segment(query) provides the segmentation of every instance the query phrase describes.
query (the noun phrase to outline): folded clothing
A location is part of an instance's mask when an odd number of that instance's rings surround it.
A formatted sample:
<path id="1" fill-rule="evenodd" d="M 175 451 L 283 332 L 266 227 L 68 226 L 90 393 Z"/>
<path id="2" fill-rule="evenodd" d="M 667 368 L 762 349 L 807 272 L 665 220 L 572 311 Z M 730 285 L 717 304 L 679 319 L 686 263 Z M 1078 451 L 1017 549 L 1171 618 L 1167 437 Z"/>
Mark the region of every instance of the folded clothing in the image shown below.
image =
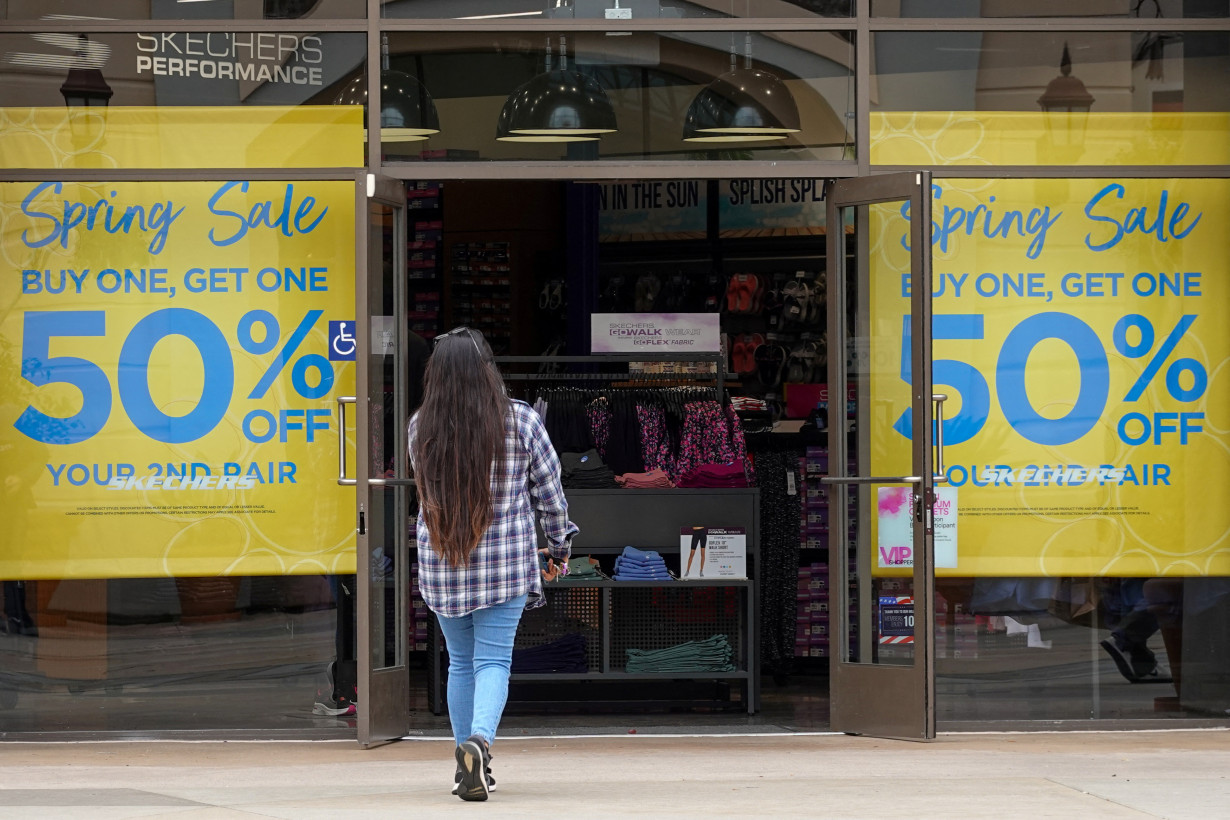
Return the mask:
<path id="1" fill-rule="evenodd" d="M 598 567 L 600 562 L 590 556 L 575 556 L 568 559 L 568 577 L 578 578 L 591 577 L 601 577 L 602 574 Z"/>
<path id="2" fill-rule="evenodd" d="M 666 473 L 660 469 L 655 469 L 642 473 L 628 473 L 616 476 L 615 480 L 620 487 L 634 489 L 671 488 L 675 486 Z"/>
<path id="3" fill-rule="evenodd" d="M 565 585 L 600 580 L 611 580 L 601 569 L 597 560 L 589 556 L 576 556 L 568 560 L 568 573 L 559 575 L 551 584 Z"/>
<path id="4" fill-rule="evenodd" d="M 583 673 L 588 671 L 587 642 L 584 636 L 578 633 L 571 633 L 554 641 L 531 647 L 513 649 L 511 672 L 523 674 L 568 672 Z"/>
<path id="5" fill-rule="evenodd" d="M 604 462 L 596 449 L 591 449 L 581 453 L 562 453 L 560 457 L 562 486 L 566 489 L 604 489 L 617 487 L 614 473 Z"/>
<path id="6" fill-rule="evenodd" d="M 739 488 L 749 486 L 746 474 L 741 464 L 702 464 L 681 475 L 676 485 L 682 488 L 693 487 L 722 488 L 726 487 Z"/>
<path id="7" fill-rule="evenodd" d="M 644 650 L 632 648 L 626 650 L 626 671 L 640 673 L 683 673 L 717 671 L 736 671 L 732 660 L 733 652 L 726 634 L 717 634 L 708 639 L 688 642 L 658 650 Z"/>
<path id="8" fill-rule="evenodd" d="M 627 545 L 621 554 L 616 558 L 614 580 L 621 581 L 641 581 L 645 580 L 660 581 L 673 581 L 676 579 L 669 572 L 663 559 L 657 551 L 643 551 Z"/>

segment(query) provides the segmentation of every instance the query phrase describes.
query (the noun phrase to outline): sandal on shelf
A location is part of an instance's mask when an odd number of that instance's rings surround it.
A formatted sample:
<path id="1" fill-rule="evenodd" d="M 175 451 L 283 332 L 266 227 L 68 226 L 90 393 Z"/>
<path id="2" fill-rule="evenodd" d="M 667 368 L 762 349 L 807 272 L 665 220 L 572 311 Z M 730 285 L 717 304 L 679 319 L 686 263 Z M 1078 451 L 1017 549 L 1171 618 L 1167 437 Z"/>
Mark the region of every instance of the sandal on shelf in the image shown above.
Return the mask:
<path id="1" fill-rule="evenodd" d="M 784 379 L 788 383 L 804 383 L 810 374 L 811 370 L 809 358 L 804 345 L 798 345 L 789 352 L 786 362 Z"/>
<path id="2" fill-rule="evenodd" d="M 745 351 L 745 355 L 742 361 L 742 365 L 738 372 L 744 375 L 748 375 L 756 372 L 757 365 L 755 355 L 757 349 L 766 343 L 763 335 L 759 333 L 753 333 L 751 334 L 743 334 L 741 338 Z"/>
<path id="3" fill-rule="evenodd" d="M 621 296 L 624 285 L 624 280 L 622 276 L 613 276 L 608 281 L 599 298 L 599 305 L 601 312 L 618 312 L 622 306 L 622 300 Z"/>
<path id="4" fill-rule="evenodd" d="M 754 283 L 751 301 L 748 312 L 752 314 L 760 314 L 762 311 L 764 298 L 766 290 L 764 282 L 764 277 L 755 275 L 750 275 Z"/>
<path id="5" fill-rule="evenodd" d="M 734 373 L 742 373 L 747 354 L 746 345 L 743 341 L 743 336 L 731 336 L 729 339 L 729 350 L 730 370 Z"/>
<path id="6" fill-rule="evenodd" d="M 775 343 L 767 343 L 757 348 L 754 355 L 756 375 L 759 382 L 762 386 L 769 388 L 780 384 L 787 357 L 785 349 Z"/>
<path id="7" fill-rule="evenodd" d="M 737 273 L 728 279 L 725 295 L 725 304 L 726 312 L 731 313 L 737 313 L 740 299 L 740 290 L 742 286 Z"/>
<path id="8" fill-rule="evenodd" d="M 810 358 L 810 373 L 808 379 L 808 383 L 822 383 L 826 380 L 827 366 L 826 348 L 823 341 L 813 341 L 805 342 L 804 347 Z"/>
<path id="9" fill-rule="evenodd" d="M 804 322 L 808 309 L 808 303 L 811 297 L 811 290 L 804 281 L 795 280 L 786 284 L 783 289 L 783 317 L 786 321 L 795 322 Z"/>
<path id="10" fill-rule="evenodd" d="M 636 312 L 649 312 L 653 311 L 661 290 L 661 282 L 655 274 L 647 274 L 638 278 L 636 284 L 636 294 L 634 306 Z"/>

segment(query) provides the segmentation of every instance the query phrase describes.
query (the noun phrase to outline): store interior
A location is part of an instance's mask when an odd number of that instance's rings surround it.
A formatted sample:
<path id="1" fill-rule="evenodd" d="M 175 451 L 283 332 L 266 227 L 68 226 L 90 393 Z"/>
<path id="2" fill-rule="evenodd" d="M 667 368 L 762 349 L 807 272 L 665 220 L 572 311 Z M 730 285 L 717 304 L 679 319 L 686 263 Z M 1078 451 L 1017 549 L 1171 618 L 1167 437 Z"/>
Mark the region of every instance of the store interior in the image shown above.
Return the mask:
<path id="1" fill-rule="evenodd" d="M 654 590 L 642 607 L 633 596 L 626 609 L 662 611 L 701 630 L 729 615 L 732 665 L 743 677 L 668 676 L 628 682 L 526 676 L 514 679 L 504 734 L 557 734 L 827 731 L 829 725 L 828 514 L 817 477 L 825 471 L 826 364 L 824 184 L 819 179 L 590 182 L 523 181 L 407 181 L 406 306 L 410 329 L 428 339 L 461 323 L 482 330 L 499 356 L 542 357 L 507 369 L 542 378 L 509 380 L 511 393 L 530 398 L 570 376 L 569 365 L 553 365 L 549 357 L 586 355 L 590 313 L 717 313 L 724 346 L 719 362 L 690 363 L 676 371 L 647 369 L 633 386 L 648 391 L 686 385 L 712 390 L 724 411 L 734 396 L 755 400 L 733 415 L 759 498 L 755 549 L 746 567 L 759 592 L 750 618 L 716 581 L 707 598 L 690 591 L 663 604 Z M 353 576 L 286 576 L 231 579 L 129 579 L 4 582 L 5 629 L 0 632 L 0 738 L 13 733 L 285 733 L 289 736 L 352 737 L 355 716 L 319 713 L 332 664 L 352 651 Z M 1105 648 L 1130 579 L 941 579 L 936 586 L 936 703 L 940 730 L 1017 721 L 1099 721 L 1215 720 L 1217 715 L 1179 705 L 1174 623 L 1154 623 L 1141 644 L 1155 661 L 1151 669 L 1123 668 L 1123 655 Z M 423 602 L 411 591 L 410 734 L 446 737 L 450 732 L 438 698 L 440 648 Z M 687 575 L 685 548 L 670 537 L 633 546 L 661 551 L 668 572 Z M 600 570 L 616 576 L 615 551 L 594 552 Z M 568 590 L 568 601 L 597 600 L 595 590 Z M 748 676 L 755 675 L 758 709 L 748 710 Z M 669 488 L 657 491 L 664 521 L 670 517 Z M 558 638 L 527 621 L 536 642 Z M 584 531 L 574 551 L 588 555 Z M 618 492 L 613 490 L 603 503 L 619 506 Z M 586 620 L 571 609 L 561 617 Z"/>

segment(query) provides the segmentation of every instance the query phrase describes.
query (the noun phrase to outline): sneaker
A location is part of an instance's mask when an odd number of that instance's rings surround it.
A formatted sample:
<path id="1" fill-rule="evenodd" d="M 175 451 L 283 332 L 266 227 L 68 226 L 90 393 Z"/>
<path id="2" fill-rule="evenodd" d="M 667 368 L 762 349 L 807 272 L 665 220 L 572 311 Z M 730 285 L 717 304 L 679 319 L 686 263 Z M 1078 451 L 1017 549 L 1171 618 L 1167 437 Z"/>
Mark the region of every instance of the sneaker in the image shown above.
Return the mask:
<path id="1" fill-rule="evenodd" d="M 357 698 L 357 684 L 352 684 L 347 687 L 345 681 L 339 681 L 337 673 L 337 662 L 329 663 L 326 679 L 317 688 L 316 698 L 313 708 L 313 714 L 333 716 L 349 716 L 357 714 L 356 702 Z M 344 691 L 349 688 L 350 692 Z"/>
<path id="2" fill-rule="evenodd" d="M 1111 657 L 1121 675 L 1130 682 L 1137 682 L 1139 678 L 1129 658 L 1116 644 L 1112 639 L 1101 640 L 1100 645 Z"/>
<path id="3" fill-rule="evenodd" d="M 353 716 L 357 714 L 357 708 L 354 703 L 342 701 L 336 701 L 331 698 L 319 699 L 313 704 L 313 714 L 325 716 Z"/>
<path id="4" fill-rule="evenodd" d="M 496 782 L 493 777 L 489 765 L 485 769 L 485 774 L 489 793 L 495 792 L 497 788 Z M 462 769 L 459 766 L 455 774 L 455 782 L 452 790 L 452 794 L 457 794 L 463 777 Z"/>
<path id="5" fill-rule="evenodd" d="M 460 799 L 467 801 L 484 801 L 488 799 L 490 791 L 485 774 L 489 758 L 486 744 L 480 736 L 473 735 L 456 748 L 455 755 L 461 779 L 457 784 L 455 792 Z"/>

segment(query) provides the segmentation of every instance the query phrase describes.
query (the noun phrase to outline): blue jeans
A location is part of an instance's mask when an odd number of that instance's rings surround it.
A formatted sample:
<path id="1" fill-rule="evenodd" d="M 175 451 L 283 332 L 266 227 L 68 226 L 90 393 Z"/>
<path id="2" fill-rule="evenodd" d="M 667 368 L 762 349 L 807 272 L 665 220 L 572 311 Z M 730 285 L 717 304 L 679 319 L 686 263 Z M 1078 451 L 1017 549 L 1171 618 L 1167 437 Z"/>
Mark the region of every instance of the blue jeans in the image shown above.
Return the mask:
<path id="1" fill-rule="evenodd" d="M 473 735 L 480 735 L 489 745 L 494 742 L 498 725 L 507 699 L 508 685 L 514 640 L 527 596 L 522 595 L 499 604 L 478 610 L 458 618 L 438 617 L 450 659 L 447 692 L 448 709 L 455 740 L 458 745 Z"/>

